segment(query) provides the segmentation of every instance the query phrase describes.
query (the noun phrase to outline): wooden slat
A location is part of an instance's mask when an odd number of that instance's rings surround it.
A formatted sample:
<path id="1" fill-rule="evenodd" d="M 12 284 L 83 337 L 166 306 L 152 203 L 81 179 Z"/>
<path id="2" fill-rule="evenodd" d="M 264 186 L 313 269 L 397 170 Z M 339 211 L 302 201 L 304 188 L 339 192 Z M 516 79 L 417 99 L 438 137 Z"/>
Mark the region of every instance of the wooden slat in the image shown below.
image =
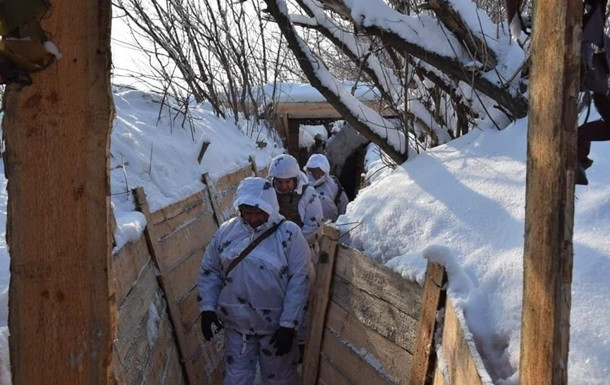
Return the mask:
<path id="1" fill-rule="evenodd" d="M 249 165 L 231 174 L 226 175 L 216 180 L 211 179 L 208 174 L 203 174 L 203 180 L 207 187 L 217 220 L 219 224 L 231 218 L 235 213 L 232 207 L 234 196 L 239 183 L 246 177 L 255 175 L 254 174 L 250 165 Z"/>
<path id="2" fill-rule="evenodd" d="M 151 365 L 151 361 L 158 351 L 162 352 L 168 349 L 167 339 L 171 337 L 171 332 L 166 311 L 166 305 L 160 292 L 157 292 L 148 309 L 155 308 L 158 316 L 158 332 L 152 332 L 150 326 L 152 321 L 150 312 L 145 313 L 138 319 L 136 324 L 131 325 L 127 324 L 120 324 L 121 332 L 117 337 L 117 345 L 120 350 L 122 345 L 128 348 L 125 351 L 125 355 L 121 357 L 121 363 L 127 384 L 140 384 L 149 371 L 147 366 Z"/>
<path id="3" fill-rule="evenodd" d="M 169 320 L 172 326 L 174 333 L 174 340 L 177 341 L 179 362 L 183 363 L 182 369 L 185 377 L 187 377 L 189 383 L 194 384 L 200 383 L 200 376 L 201 368 L 192 365 L 188 360 L 184 360 L 185 354 L 185 346 L 187 342 L 181 322 L 179 320 L 179 310 L 176 302 L 170 299 L 167 302 L 169 310 Z M 158 237 L 155 231 L 155 226 L 147 225 L 144 232 L 152 260 L 161 273 L 158 282 L 162 290 L 166 292 L 167 281 L 164 280 L 162 266 L 164 260 L 164 256 L 161 252 L 157 241 Z M 150 212 L 145 193 L 142 187 L 134 189 L 134 196 L 138 209 L 144 214 L 150 224 Z"/>
<path id="4" fill-rule="evenodd" d="M 319 384 L 330 385 L 354 385 L 349 382 L 345 376 L 338 371 L 323 353 L 320 362 L 319 373 L 320 373 L 318 381 Z M 305 381 L 302 385 L 306 385 Z"/>
<path id="5" fill-rule="evenodd" d="M 420 313 L 421 303 L 422 289 L 417 282 L 413 282 L 405 279 L 399 274 L 382 265 L 358 251 L 354 249 L 343 246 L 339 246 L 336 259 L 335 274 L 347 280 L 356 287 L 393 305 L 399 309 L 417 319 Z"/>
<path id="6" fill-rule="evenodd" d="M 213 215 L 213 210 L 211 204 L 208 200 L 207 194 L 205 194 L 205 201 L 200 204 L 187 208 L 175 216 L 153 224 L 155 228 L 160 241 L 174 232 L 185 226 L 188 226 L 190 222 L 204 215 L 208 215 L 212 221 L 214 220 Z"/>
<path id="7" fill-rule="evenodd" d="M 142 271 L 143 267 L 150 262 L 150 255 L 144 237 L 140 237 L 136 242 L 126 244 L 119 252 L 112 257 L 113 261 L 112 265 L 113 275 L 113 285 L 115 290 L 117 305 L 121 305 L 128 293 L 136 283 Z"/>
<path id="8" fill-rule="evenodd" d="M 135 359 L 136 363 L 137 380 L 131 380 L 130 383 L 135 384 L 143 383 L 148 384 L 159 384 L 162 380 L 166 369 L 165 365 L 168 359 L 172 349 L 175 349 L 171 335 L 171 328 L 168 321 L 167 314 L 163 313 L 158 323 L 158 331 L 156 336 L 147 333 L 146 338 L 140 340 L 140 345 L 145 346 L 147 350 L 147 357 L 139 356 Z"/>
<path id="9" fill-rule="evenodd" d="M 173 384 L 182 385 L 187 383 L 184 377 L 181 369 L 181 365 L 178 356 L 177 347 L 174 343 L 172 346 L 173 347 L 169 353 L 167 368 L 164 378 L 160 385 L 175 385 Z"/>
<path id="10" fill-rule="evenodd" d="M 362 357 L 343 341 L 339 340 L 336 335 L 327 330 L 324 334 L 323 343 L 323 349 L 324 355 L 330 359 L 332 363 L 343 376 L 347 378 L 350 383 L 356 385 L 378 385 L 395 384 L 387 376 L 383 376 Z"/>
<path id="11" fill-rule="evenodd" d="M 253 175 L 252 166 L 249 164 L 234 172 L 223 176 L 213 182 L 215 186 L 218 191 L 223 191 L 229 188 L 236 188 L 239 183 L 245 178 Z"/>
<path id="12" fill-rule="evenodd" d="M 134 339 L 141 338 L 135 335 L 143 331 L 139 330 L 142 319 L 147 318 L 150 307 L 154 297 L 159 292 L 153 267 L 150 263 L 144 270 L 137 284 L 127 297 L 119 309 L 118 329 L 116 335 L 116 344 L 120 359 L 124 359 Z"/>
<path id="13" fill-rule="evenodd" d="M 329 226 L 325 226 L 323 230 L 323 235 L 321 241 L 321 250 L 316 275 L 316 282 L 314 286 L 316 291 L 312 306 L 312 315 L 303 361 L 303 384 L 315 384 L 318 375 L 319 357 L 325 321 L 329 300 L 329 291 L 333 274 L 334 264 L 337 247 L 337 241 L 339 234 L 338 230 Z"/>
<path id="14" fill-rule="evenodd" d="M 444 268 L 437 264 L 428 262 L 422 302 L 422 311 L 418 322 L 417 341 L 413 362 L 410 385 L 424 385 L 433 374 L 433 370 L 435 366 L 434 342 L 433 340 L 437 322 L 436 317 L 438 309 L 444 306 L 446 297 L 445 292 L 442 288 L 446 282 L 447 278 Z"/>
<path id="15" fill-rule="evenodd" d="M 332 301 L 329 306 L 326 327 L 335 332 L 357 349 L 362 349 L 372 354 L 379 362 L 383 366 L 384 370 L 392 376 L 398 384 L 408 384 L 409 382 L 412 360 L 411 354 L 373 330 L 365 326 L 350 315 L 347 311 Z"/>
<path id="16" fill-rule="evenodd" d="M 345 280 L 338 277 L 333 281 L 332 294 L 332 300 L 345 309 L 362 323 L 389 339 L 409 352 L 414 352 L 415 346 L 415 337 L 417 330 L 417 321 L 412 317 L 394 306 L 355 287 Z"/>
<path id="17" fill-rule="evenodd" d="M 157 244 L 158 250 L 162 257 L 158 259 L 158 262 L 161 273 L 164 274 L 172 270 L 193 254 L 203 249 L 209 242 L 217 228 L 215 223 L 210 216 L 202 216 L 190 223 L 189 226 L 183 227 Z"/>
<path id="18" fill-rule="evenodd" d="M 152 225 L 156 225 L 162 222 L 175 218 L 186 211 L 190 211 L 207 202 L 208 201 L 204 193 L 200 191 L 180 201 L 167 206 L 150 214 L 151 218 L 149 223 Z"/>
<path id="19" fill-rule="evenodd" d="M 199 319 L 200 313 L 199 311 L 197 298 L 198 294 L 197 286 L 195 286 L 188 294 L 185 298 L 178 302 L 178 306 L 180 314 L 180 318 L 184 329 L 188 331 L 192 327 L 199 327 Z"/>
<path id="20" fill-rule="evenodd" d="M 484 385 L 477 370 L 474 355 L 478 355 L 472 339 L 470 344 L 466 341 L 464 332 L 465 322 L 460 322 L 464 318 L 459 316 L 455 308 L 450 300 L 448 300 L 445 312 L 444 327 L 442 341 L 444 356 L 450 381 L 450 384 Z"/>
<path id="21" fill-rule="evenodd" d="M 330 103 L 324 102 L 297 102 L 293 103 L 278 103 L 276 107 L 276 113 L 281 116 L 289 115 L 289 119 L 341 119 L 342 117 L 334 108 Z M 363 103 L 376 111 L 381 113 L 383 117 L 395 117 L 396 113 L 392 111 L 388 108 L 384 108 L 382 103 L 374 101 L 364 101 Z"/>
<path id="22" fill-rule="evenodd" d="M 203 254 L 203 250 L 200 251 L 193 254 L 173 270 L 165 274 L 164 278 L 167 282 L 166 288 L 167 294 L 171 300 L 178 302 L 184 299 L 192 290 L 197 284 L 197 276 L 199 272 L 201 261 Z"/>

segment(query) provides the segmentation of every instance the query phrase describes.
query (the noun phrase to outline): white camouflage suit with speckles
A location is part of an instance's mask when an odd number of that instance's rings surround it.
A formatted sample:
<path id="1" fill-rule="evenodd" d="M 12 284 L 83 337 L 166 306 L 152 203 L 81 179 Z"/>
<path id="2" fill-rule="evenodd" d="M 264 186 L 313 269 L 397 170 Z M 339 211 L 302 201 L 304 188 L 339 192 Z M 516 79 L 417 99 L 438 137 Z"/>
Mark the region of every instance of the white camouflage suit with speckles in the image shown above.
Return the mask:
<path id="1" fill-rule="evenodd" d="M 255 379 L 257 359 L 260 363 L 262 384 L 275 385 L 290 385 L 299 383 L 296 363 L 298 356 L 296 340 L 290 352 L 283 356 L 276 356 L 274 347 L 269 344 L 272 334 L 280 327 L 297 329 L 301 323 L 309 290 L 311 265 L 308 243 L 297 225 L 288 221 L 283 222 L 273 234 L 264 240 L 225 277 L 225 272 L 230 263 L 257 237 L 284 218 L 280 215 L 275 191 L 268 180 L 261 178 L 246 178 L 239 185 L 233 207 L 245 204 L 257 207 L 269 214 L 267 222 L 255 229 L 239 217 L 231 219 L 221 225 L 208 246 L 204 255 L 198 280 L 199 312 L 214 310 L 225 326 L 225 385 L 251 385 Z"/>

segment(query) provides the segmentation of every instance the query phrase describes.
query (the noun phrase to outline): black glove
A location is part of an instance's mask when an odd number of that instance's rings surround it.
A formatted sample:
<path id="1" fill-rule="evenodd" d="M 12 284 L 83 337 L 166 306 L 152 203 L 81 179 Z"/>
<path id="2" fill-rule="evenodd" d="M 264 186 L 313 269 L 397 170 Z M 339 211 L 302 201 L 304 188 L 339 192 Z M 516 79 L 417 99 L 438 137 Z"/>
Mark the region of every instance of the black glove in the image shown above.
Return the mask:
<path id="1" fill-rule="evenodd" d="M 290 352 L 296 334 L 294 329 L 284 327 L 280 327 L 273 335 L 270 341 L 270 345 L 274 346 L 276 350 L 276 356 L 282 356 Z"/>
<path id="2" fill-rule="evenodd" d="M 222 323 L 218 319 L 216 313 L 213 311 L 203 311 L 201 315 L 201 326 L 203 335 L 206 341 L 210 341 L 213 336 L 212 328 L 212 324 L 215 324 L 217 328 L 217 331 L 221 330 L 223 327 Z"/>

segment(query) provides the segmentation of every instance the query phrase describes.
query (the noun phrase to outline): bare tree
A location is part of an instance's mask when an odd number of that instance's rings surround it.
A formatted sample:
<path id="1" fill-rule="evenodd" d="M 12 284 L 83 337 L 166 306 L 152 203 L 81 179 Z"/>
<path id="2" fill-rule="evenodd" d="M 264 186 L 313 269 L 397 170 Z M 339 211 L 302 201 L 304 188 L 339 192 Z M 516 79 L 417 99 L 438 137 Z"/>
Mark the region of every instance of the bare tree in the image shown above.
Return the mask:
<path id="1" fill-rule="evenodd" d="M 508 62 L 499 48 L 511 42 L 508 31 L 499 21 L 502 9 L 480 0 L 480 6 L 474 3 L 456 10 L 448 0 L 411 1 L 395 0 L 385 2 L 381 0 L 352 1 L 332 0 L 295 0 L 298 6 L 290 12 L 284 0 L 265 0 L 269 12 L 277 23 L 307 78 L 346 119 L 354 127 L 378 145 L 398 164 L 407 158 L 409 148 L 427 147 L 445 142 L 466 132 L 475 124 L 474 119 L 483 116 L 492 120 L 498 110 L 511 119 L 523 117 L 527 112 L 527 101 L 519 89 L 521 66 L 515 60 Z M 336 87 L 337 73 L 317 47 L 301 37 L 302 31 L 312 29 L 318 31 L 353 63 L 358 78 L 371 83 L 378 89 L 384 102 L 397 112 L 398 119 L 388 121 Z M 525 51 L 515 44 L 520 61 L 525 61 Z M 487 14 L 486 10 L 494 11 L 493 21 Z M 376 10 L 374 15 L 366 14 L 371 8 Z"/>
<path id="2" fill-rule="evenodd" d="M 293 72 L 298 67 L 282 41 L 282 37 L 274 23 L 260 16 L 262 14 L 259 2 L 226 2 L 218 0 L 166 0 L 162 2 L 151 0 L 116 0 L 114 5 L 119 12 L 118 17 L 124 17 L 129 25 L 139 49 L 148 55 L 150 65 L 146 79 L 151 87 L 162 93 L 170 92 L 172 96 L 184 101 L 193 98 L 197 102 L 209 102 L 217 114 L 224 117 L 227 109 L 236 120 L 240 115 L 257 119 L 264 106 L 269 102 L 268 95 L 257 91 L 260 85 L 288 79 L 302 78 L 302 74 Z"/>

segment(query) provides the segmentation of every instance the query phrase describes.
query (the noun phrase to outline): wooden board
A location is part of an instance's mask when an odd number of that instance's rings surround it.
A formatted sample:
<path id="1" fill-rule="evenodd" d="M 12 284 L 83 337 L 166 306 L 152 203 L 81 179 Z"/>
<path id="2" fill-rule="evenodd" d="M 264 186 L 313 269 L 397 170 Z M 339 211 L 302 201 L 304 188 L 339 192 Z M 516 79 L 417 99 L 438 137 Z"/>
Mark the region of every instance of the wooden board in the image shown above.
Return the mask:
<path id="1" fill-rule="evenodd" d="M 327 330 L 324 334 L 323 343 L 323 349 L 324 355 L 330 359 L 334 367 L 347 378 L 349 383 L 356 385 L 379 385 L 394 384 L 395 382 L 383 375 L 372 366 L 359 354 L 350 347 L 347 342 L 341 340 L 333 333 Z"/>
<path id="2" fill-rule="evenodd" d="M 249 164 L 231 173 L 223 176 L 218 179 L 213 181 L 214 185 L 217 190 L 221 191 L 225 190 L 229 188 L 235 188 L 236 190 L 238 184 L 244 179 L 249 176 L 253 176 L 252 168 L 253 167 Z"/>
<path id="3" fill-rule="evenodd" d="M 183 207 L 183 211 L 172 217 L 153 224 L 155 227 L 156 233 L 160 241 L 164 238 L 183 227 L 188 225 L 191 221 L 207 214 L 213 222 L 214 217 L 213 209 L 210 202 L 209 203 L 207 194 L 205 194 L 205 200 L 200 204 L 188 207 Z"/>
<path id="4" fill-rule="evenodd" d="M 183 227 L 161 240 L 157 245 L 159 256 L 157 259 L 161 273 L 164 274 L 175 268 L 194 253 L 200 252 L 210 241 L 217 228 L 215 223 L 210 216 L 203 216 L 194 220 L 187 226 Z"/>
<path id="5" fill-rule="evenodd" d="M 466 340 L 464 331 L 465 325 L 463 321 L 463 315 L 459 315 L 451 301 L 449 300 L 445 309 L 444 329 L 442 338 L 443 352 L 449 378 L 449 384 L 456 384 L 484 385 L 478 372 L 474 356 L 479 357 L 473 342 L 470 338 L 470 343 Z"/>
<path id="6" fill-rule="evenodd" d="M 204 174 L 203 179 L 207 186 L 218 223 L 220 224 L 229 219 L 235 215 L 233 208 L 233 201 L 236 190 L 240 182 L 245 178 L 254 175 L 251 165 L 249 165 L 231 174 L 226 175 L 216 180 L 209 178 L 207 174 Z"/>
<path id="7" fill-rule="evenodd" d="M 150 214 L 150 224 L 155 226 L 161 223 L 172 219 L 186 212 L 202 209 L 200 206 L 207 207 L 209 204 L 209 200 L 206 194 L 202 190 L 180 201 L 167 206 Z"/>
<path id="8" fill-rule="evenodd" d="M 352 385 L 345 376 L 336 369 L 328 357 L 322 353 L 321 356 L 319 368 L 319 376 L 318 383 L 326 385 Z M 302 384 L 305 385 L 305 383 Z"/>
<path id="9" fill-rule="evenodd" d="M 398 384 L 408 384 L 410 376 L 412 360 L 412 355 L 405 350 L 378 333 L 367 327 L 351 316 L 347 311 L 331 301 L 329 307 L 326 326 L 329 329 L 339 335 L 346 340 L 356 349 L 361 349 L 366 351 L 373 355 L 378 362 L 383 366 L 384 370 L 394 378 Z"/>
<path id="10" fill-rule="evenodd" d="M 115 345 L 120 359 L 123 360 L 126 356 L 128 351 L 133 343 L 137 343 L 139 338 L 138 333 L 144 332 L 140 329 L 143 319 L 148 319 L 149 310 L 155 296 L 160 296 L 160 291 L 157 283 L 152 264 L 149 264 L 143 271 L 138 283 L 130 293 L 124 302 L 119 308 L 118 329 L 116 335 Z"/>
<path id="11" fill-rule="evenodd" d="M 366 292 L 355 287 L 345 280 L 337 276 L 333 282 L 332 293 L 332 300 L 345 309 L 363 324 L 369 327 L 411 353 L 415 350 L 415 337 L 417 330 L 417 321 L 412 317 L 391 304 L 370 295 Z"/>
<path id="12" fill-rule="evenodd" d="M 413 364 L 410 385 L 424 385 L 429 383 L 429 377 L 433 375 L 433 369 L 436 365 L 436 356 L 434 353 L 435 346 L 434 339 L 434 334 L 437 327 L 437 311 L 445 305 L 446 299 L 446 295 L 443 289 L 447 280 L 447 276 L 444 268 L 437 264 L 429 262 L 427 267 L 422 309 L 420 317 L 419 316 L 415 353 L 413 359 Z"/>
<path id="13" fill-rule="evenodd" d="M 419 317 L 421 305 L 421 298 L 423 291 L 420 285 L 416 282 L 408 281 L 399 274 L 382 265 L 374 260 L 366 256 L 357 250 L 340 245 L 337 252 L 335 274 L 347 280 L 354 286 L 362 290 L 391 304 L 416 319 Z"/>
<path id="14" fill-rule="evenodd" d="M 188 294 L 186 297 L 178 302 L 178 307 L 180 315 L 180 319 L 185 330 L 187 331 L 194 327 L 199 328 L 199 319 L 200 315 L 197 298 L 198 296 L 198 290 L 196 285 Z"/>
<path id="15" fill-rule="evenodd" d="M 275 108 L 276 113 L 281 116 L 285 116 L 288 115 L 290 119 L 342 119 L 342 117 L 329 102 L 296 102 L 294 103 L 278 103 Z M 364 101 L 363 103 L 376 111 L 381 113 L 383 117 L 395 117 L 396 113 L 384 107 L 380 102 L 370 101 Z"/>
<path id="16" fill-rule="evenodd" d="M 166 369 L 165 365 L 169 360 L 171 352 L 175 348 L 172 340 L 171 329 L 166 313 L 162 313 L 157 324 L 157 334 L 152 334 L 148 332 L 147 325 L 153 321 L 144 320 L 145 324 L 143 328 L 145 331 L 141 338 L 136 343 L 137 348 L 129 358 L 124 361 L 125 374 L 125 378 L 128 384 L 138 384 L 142 383 L 151 384 L 156 384 L 160 383 Z"/>
<path id="17" fill-rule="evenodd" d="M 144 267 L 150 263 L 151 258 L 144 237 L 140 237 L 139 239 L 131 243 L 126 244 L 119 252 L 112 257 L 113 283 L 118 307 L 123 303 L 127 295 L 136 283 Z"/>
<path id="18" fill-rule="evenodd" d="M 194 253 L 183 262 L 171 271 L 164 274 L 164 278 L 166 281 L 165 289 L 169 300 L 179 302 L 186 298 L 197 284 L 197 277 L 199 272 L 203 254 L 203 250 Z"/>
<path id="19" fill-rule="evenodd" d="M 321 241 L 320 254 L 316 274 L 316 281 L 314 287 L 316 290 L 312 305 L 312 316 L 309 328 L 307 340 L 304 353 L 303 364 L 303 384 L 314 384 L 318 376 L 318 368 L 326 315 L 329 301 L 329 291 L 333 275 L 335 256 L 337 248 L 337 241 L 339 234 L 339 230 L 326 225 L 323 230 L 323 235 Z"/>

